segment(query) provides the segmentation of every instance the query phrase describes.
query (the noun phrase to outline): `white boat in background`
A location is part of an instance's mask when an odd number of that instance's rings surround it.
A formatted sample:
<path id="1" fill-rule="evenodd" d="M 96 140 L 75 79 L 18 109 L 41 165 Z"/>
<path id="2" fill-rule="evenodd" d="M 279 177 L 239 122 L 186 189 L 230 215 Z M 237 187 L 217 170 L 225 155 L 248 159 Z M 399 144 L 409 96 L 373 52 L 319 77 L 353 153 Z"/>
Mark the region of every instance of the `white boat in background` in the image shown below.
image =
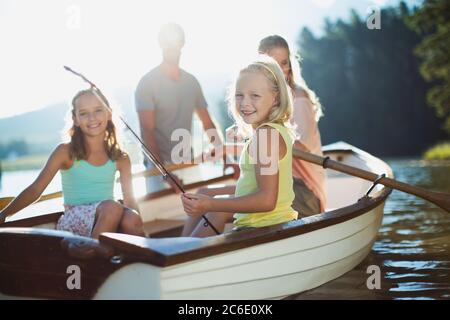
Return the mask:
<path id="1" fill-rule="evenodd" d="M 0 297 L 108 299 L 278 299 L 317 287 L 346 273 L 359 264 L 369 253 L 376 238 L 382 220 L 384 204 L 392 189 L 377 184 L 367 197 L 366 193 L 373 183 L 328 169 L 327 194 L 329 207 L 325 213 L 274 226 L 228 233 L 203 239 L 178 237 L 185 218 L 179 197 L 169 191 L 161 191 L 141 199 L 140 207 L 147 231 L 152 238 L 145 238 L 116 233 L 106 233 L 101 235 L 99 240 L 76 236 L 67 232 L 54 230 L 60 212 L 7 222 L 0 227 Z M 343 142 L 324 147 L 324 154 L 334 160 L 392 178 L 392 170 L 387 164 L 375 157 Z M 187 189 L 193 191 L 198 187 L 214 183 L 230 184 L 235 182 L 231 174 L 225 174 L 220 170 L 213 176 L 188 185 Z M 112 254 L 93 253 L 84 257 L 74 255 L 69 248 L 72 243 L 75 247 L 81 244 L 86 248 L 103 244 L 115 249 Z M 67 269 L 71 264 L 81 267 L 81 290 L 70 290 L 66 284 L 69 275 Z M 197 177 L 203 175 L 201 165 L 188 170 L 198 170 Z"/>

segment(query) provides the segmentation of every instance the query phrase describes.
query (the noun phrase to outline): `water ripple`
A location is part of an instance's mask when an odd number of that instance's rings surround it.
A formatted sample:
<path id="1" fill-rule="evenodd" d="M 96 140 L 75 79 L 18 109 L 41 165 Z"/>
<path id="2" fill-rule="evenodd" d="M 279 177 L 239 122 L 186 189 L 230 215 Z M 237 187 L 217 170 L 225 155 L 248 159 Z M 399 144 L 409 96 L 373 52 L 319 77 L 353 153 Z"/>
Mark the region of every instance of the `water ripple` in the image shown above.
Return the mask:
<path id="1" fill-rule="evenodd" d="M 384 272 L 384 279 L 390 284 L 390 288 L 386 294 L 390 298 L 402 300 L 413 299 L 450 299 L 450 214 L 447 213 L 426 201 L 409 194 L 394 190 L 386 202 L 382 224 L 370 258 L 370 263 L 379 264 Z M 427 189 L 450 193 L 450 162 L 446 163 L 442 162 L 437 164 L 419 160 L 396 160 L 387 162 L 392 167 L 396 179 Z"/>

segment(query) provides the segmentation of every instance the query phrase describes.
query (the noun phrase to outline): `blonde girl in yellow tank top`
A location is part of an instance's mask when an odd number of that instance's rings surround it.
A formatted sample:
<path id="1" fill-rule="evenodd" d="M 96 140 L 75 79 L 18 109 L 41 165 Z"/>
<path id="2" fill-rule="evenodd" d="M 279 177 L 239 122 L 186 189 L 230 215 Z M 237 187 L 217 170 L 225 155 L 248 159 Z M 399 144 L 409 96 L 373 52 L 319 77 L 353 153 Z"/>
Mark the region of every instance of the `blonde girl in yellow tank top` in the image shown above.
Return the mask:
<path id="1" fill-rule="evenodd" d="M 290 119 L 292 115 L 292 98 L 282 71 L 276 61 L 262 54 L 258 59 L 241 69 L 230 94 L 229 104 L 230 110 L 240 130 L 248 139 L 239 163 L 241 172 L 237 185 L 211 189 L 203 189 L 196 194 L 183 194 L 181 197 L 184 208 L 189 217 L 183 231 L 183 236 L 207 237 L 215 234 L 211 226 L 204 226 L 200 217 L 205 214 L 210 222 L 221 232 L 226 222 L 233 217 L 235 227 L 262 227 L 286 222 L 297 218 L 297 213 L 291 206 L 294 199 L 292 173 L 292 157 L 293 131 L 290 125 Z M 228 197 L 213 197 L 218 195 L 228 195 Z"/>

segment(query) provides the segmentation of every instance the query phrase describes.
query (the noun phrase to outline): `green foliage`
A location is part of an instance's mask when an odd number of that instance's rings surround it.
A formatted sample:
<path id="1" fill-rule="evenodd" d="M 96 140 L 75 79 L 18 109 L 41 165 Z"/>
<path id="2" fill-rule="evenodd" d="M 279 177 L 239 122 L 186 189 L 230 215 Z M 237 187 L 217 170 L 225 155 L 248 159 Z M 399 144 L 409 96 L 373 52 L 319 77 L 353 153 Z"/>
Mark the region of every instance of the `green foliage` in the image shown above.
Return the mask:
<path id="1" fill-rule="evenodd" d="M 433 87 L 428 91 L 427 98 L 428 104 L 436 109 L 437 115 L 442 118 L 447 118 L 444 127 L 449 134 L 450 132 L 450 1 L 446 0 L 426 0 L 421 8 L 416 11 L 408 20 L 408 25 L 419 33 L 425 35 L 420 44 L 416 47 L 415 52 L 422 60 L 420 71 L 422 75 L 427 81 L 432 83 Z"/>
<path id="2" fill-rule="evenodd" d="M 326 21 L 324 36 L 316 37 L 306 28 L 301 31 L 298 43 L 303 60 L 302 71 L 306 81 L 319 97 L 324 107 L 325 116 L 319 123 L 324 143 L 344 140 L 377 155 L 417 155 L 422 153 L 428 146 L 445 137 L 445 133 L 440 128 L 443 124 L 426 105 L 426 92 L 429 87 L 419 73 L 419 61 L 412 51 L 422 40 L 421 36 L 409 28 L 404 21 L 411 15 L 405 4 L 401 3 L 398 8 L 386 8 L 381 11 L 381 29 L 368 30 L 365 19 L 353 11 L 348 22 L 339 20 L 335 22 Z"/>
<path id="3" fill-rule="evenodd" d="M 429 149 L 425 152 L 424 157 L 427 160 L 450 160 L 450 142 L 445 142 L 436 145 Z"/>
<path id="4" fill-rule="evenodd" d="M 23 140 L 13 140 L 7 143 L 0 143 L 0 159 L 3 159 L 11 155 L 17 156 L 21 156 L 26 155 L 29 153 L 29 147 L 27 143 Z"/>

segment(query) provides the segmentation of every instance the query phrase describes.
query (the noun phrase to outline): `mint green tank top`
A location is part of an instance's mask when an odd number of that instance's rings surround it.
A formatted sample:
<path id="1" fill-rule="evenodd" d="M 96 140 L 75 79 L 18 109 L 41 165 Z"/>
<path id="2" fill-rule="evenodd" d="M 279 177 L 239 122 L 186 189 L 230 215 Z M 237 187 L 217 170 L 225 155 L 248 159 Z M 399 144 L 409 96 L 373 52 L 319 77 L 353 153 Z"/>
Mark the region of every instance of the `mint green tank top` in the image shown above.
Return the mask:
<path id="1" fill-rule="evenodd" d="M 91 203 L 114 199 L 114 184 L 116 168 L 115 162 L 109 159 L 104 165 L 98 166 L 91 165 L 91 164 L 84 160 L 75 160 L 71 168 L 66 170 L 61 170 L 62 188 L 64 199 L 64 204 L 69 205 L 78 205 Z"/>

